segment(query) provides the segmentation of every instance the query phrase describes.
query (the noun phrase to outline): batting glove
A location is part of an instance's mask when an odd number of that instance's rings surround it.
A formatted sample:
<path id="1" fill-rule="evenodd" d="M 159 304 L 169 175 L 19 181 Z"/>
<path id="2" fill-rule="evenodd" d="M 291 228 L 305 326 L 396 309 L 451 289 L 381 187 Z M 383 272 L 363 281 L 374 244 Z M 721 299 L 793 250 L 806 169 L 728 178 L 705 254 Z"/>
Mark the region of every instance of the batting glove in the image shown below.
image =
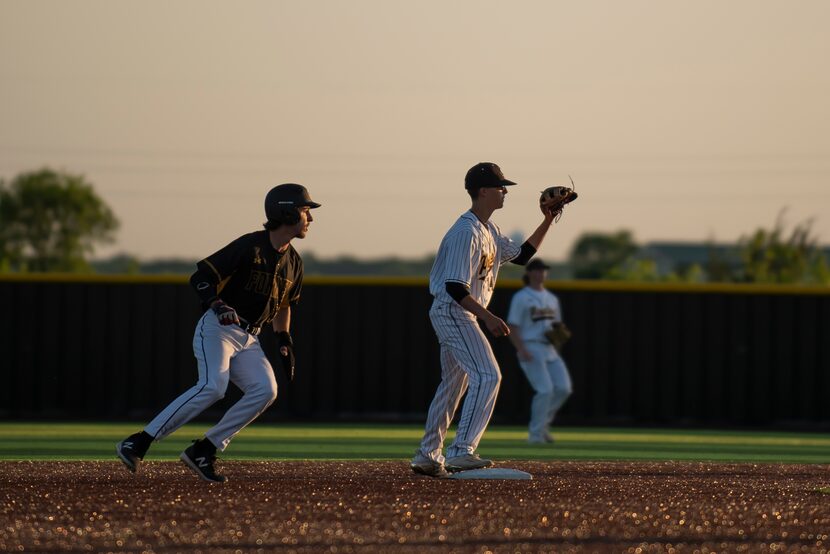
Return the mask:
<path id="1" fill-rule="evenodd" d="M 295 358 L 293 348 L 293 341 L 291 335 L 286 331 L 277 332 L 278 351 L 283 368 L 289 381 L 293 381 L 295 372 Z"/>
<path id="2" fill-rule="evenodd" d="M 236 311 L 222 300 L 218 300 L 211 305 L 211 308 L 216 315 L 221 325 L 240 324 L 240 321 Z"/>

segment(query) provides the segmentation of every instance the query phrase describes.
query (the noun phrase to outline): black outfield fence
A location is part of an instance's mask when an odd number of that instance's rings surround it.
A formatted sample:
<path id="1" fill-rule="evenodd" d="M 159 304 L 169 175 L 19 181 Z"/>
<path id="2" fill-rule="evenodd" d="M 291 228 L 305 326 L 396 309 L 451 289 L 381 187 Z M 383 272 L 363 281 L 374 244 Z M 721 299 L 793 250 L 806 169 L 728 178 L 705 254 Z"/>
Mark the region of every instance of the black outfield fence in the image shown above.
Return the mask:
<path id="1" fill-rule="evenodd" d="M 558 295 L 574 337 L 563 351 L 573 379 L 575 392 L 560 414 L 560 424 L 745 426 L 823 429 L 830 427 L 830 289 L 817 287 L 646 285 L 591 282 L 550 282 L 548 287 Z M 195 324 L 200 314 L 198 301 L 183 277 L 84 277 L 41 275 L 0 275 L 0 383 L 0 417 L 7 419 L 45 419 L 146 420 L 197 380 L 191 343 Z M 298 361 L 296 381 L 287 384 L 278 368 L 279 397 L 262 419 L 349 419 L 422 420 L 440 377 L 437 343 L 426 314 L 431 301 L 424 279 L 309 278 L 292 323 Z M 502 367 L 503 379 L 495 420 L 516 423 L 527 422 L 531 393 L 507 338 L 492 341 Z M 498 286 L 490 309 L 504 318 L 517 281 Z M 238 398 L 239 392 L 231 389 L 217 410 Z M 271 334 L 262 335 L 266 353 L 275 348 Z"/>

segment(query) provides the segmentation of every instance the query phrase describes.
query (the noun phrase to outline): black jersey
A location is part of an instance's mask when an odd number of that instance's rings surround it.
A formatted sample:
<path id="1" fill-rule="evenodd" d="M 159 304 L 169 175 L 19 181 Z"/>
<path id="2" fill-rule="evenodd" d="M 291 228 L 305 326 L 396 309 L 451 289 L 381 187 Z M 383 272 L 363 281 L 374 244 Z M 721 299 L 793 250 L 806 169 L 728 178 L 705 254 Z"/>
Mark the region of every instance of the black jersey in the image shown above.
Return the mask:
<path id="1" fill-rule="evenodd" d="M 281 307 L 296 304 L 300 297 L 303 278 L 303 263 L 298 253 L 290 244 L 282 254 L 271 245 L 268 232 L 264 230 L 244 235 L 198 263 L 197 268 L 190 281 L 206 307 L 219 297 L 251 324 L 261 327 L 274 319 Z"/>

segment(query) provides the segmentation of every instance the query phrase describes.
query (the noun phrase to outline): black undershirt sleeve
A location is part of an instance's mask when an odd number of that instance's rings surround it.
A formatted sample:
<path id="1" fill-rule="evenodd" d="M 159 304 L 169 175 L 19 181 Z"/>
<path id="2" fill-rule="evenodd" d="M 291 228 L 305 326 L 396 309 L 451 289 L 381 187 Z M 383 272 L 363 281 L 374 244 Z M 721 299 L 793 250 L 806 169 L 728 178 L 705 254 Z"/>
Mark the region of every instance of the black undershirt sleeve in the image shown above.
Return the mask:
<path id="1" fill-rule="evenodd" d="M 190 282 L 200 299 L 204 308 L 208 308 L 212 301 L 218 298 L 219 283 L 228 278 L 234 272 L 241 262 L 243 254 L 249 250 L 251 239 L 250 234 L 239 238 L 197 263 L 197 270 L 191 277 Z"/>
<path id="2" fill-rule="evenodd" d="M 510 262 L 524 267 L 537 251 L 529 242 L 525 241 L 521 246 L 520 253 L 515 257 Z"/>
<path id="3" fill-rule="evenodd" d="M 214 272 L 207 268 L 202 264 L 198 264 L 196 272 L 190 277 L 190 283 L 199 297 L 204 308 L 209 307 L 210 303 L 218 297 L 217 289 L 218 279 Z"/>
<path id="4" fill-rule="evenodd" d="M 445 284 L 445 290 L 456 302 L 460 304 L 461 300 L 466 297 L 470 295 L 469 287 L 462 283 L 454 281 L 446 281 Z"/>

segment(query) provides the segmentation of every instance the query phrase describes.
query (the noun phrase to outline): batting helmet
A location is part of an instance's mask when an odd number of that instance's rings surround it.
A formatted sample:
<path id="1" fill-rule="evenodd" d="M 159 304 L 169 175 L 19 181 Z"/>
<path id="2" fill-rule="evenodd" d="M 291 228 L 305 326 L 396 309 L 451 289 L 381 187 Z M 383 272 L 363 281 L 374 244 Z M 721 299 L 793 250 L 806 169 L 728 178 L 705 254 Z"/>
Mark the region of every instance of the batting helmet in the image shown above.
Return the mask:
<path id="1" fill-rule="evenodd" d="M 278 224 L 295 225 L 300 219 L 299 208 L 306 206 L 310 208 L 316 208 L 322 205 L 312 201 L 308 192 L 304 186 L 297 184 L 282 184 L 272 188 L 267 194 L 265 200 L 265 213 L 269 224 Z"/>

